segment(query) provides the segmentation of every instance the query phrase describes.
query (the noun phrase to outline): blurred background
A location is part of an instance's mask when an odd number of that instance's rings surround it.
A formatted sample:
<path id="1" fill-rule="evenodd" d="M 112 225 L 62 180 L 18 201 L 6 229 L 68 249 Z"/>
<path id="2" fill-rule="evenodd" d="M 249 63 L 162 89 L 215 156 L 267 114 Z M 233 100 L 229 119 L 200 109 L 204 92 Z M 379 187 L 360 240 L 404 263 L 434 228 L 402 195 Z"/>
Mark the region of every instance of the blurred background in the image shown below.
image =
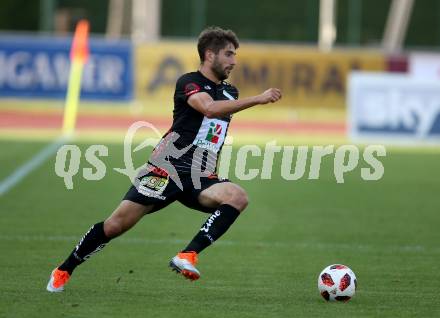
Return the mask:
<path id="1" fill-rule="evenodd" d="M 251 0 L 214 2 L 205 0 L 101 0 L 91 1 L 75 0 L 1 0 L 0 12 L 0 136 L 10 138 L 31 138 L 50 139 L 59 134 L 70 65 L 69 53 L 73 32 L 78 21 L 86 18 L 90 23 L 91 38 L 90 43 L 91 55 L 84 69 L 81 92 L 81 102 L 77 126 L 78 138 L 106 138 L 122 142 L 120 136 L 135 119 L 149 120 L 164 132 L 171 124 L 172 96 L 176 78 L 184 72 L 195 70 L 199 64 L 196 48 L 197 35 L 207 26 L 216 25 L 234 30 L 241 40 L 237 66 L 230 80 L 239 87 L 242 96 L 257 94 L 272 86 L 282 88 L 284 96 L 280 104 L 254 108 L 237 115 L 231 134 L 242 134 L 241 142 L 270 137 L 289 142 L 333 143 L 371 141 L 388 141 L 402 143 L 436 143 L 440 132 L 440 121 L 437 106 L 440 72 L 440 0 L 316 0 L 302 1 L 280 0 L 256 4 Z M 350 86 L 352 72 L 358 72 L 358 79 Z M 367 72 L 375 72 L 366 77 L 362 74 Z"/>
<path id="2" fill-rule="evenodd" d="M 439 192 L 440 186 L 440 0 L 219 0 L 0 0 L 0 232 L 1 268 L 0 317 L 124 317 L 330 317 L 440 317 L 438 282 L 440 278 Z M 46 277 L 91 225 L 105 218 L 118 205 L 129 184 L 128 177 L 114 170 L 128 162 L 123 139 L 130 125 L 139 120 L 148 121 L 164 134 L 171 125 L 175 81 L 181 74 L 198 69 L 197 36 L 209 24 L 233 29 L 241 40 L 235 68 L 229 81 L 237 85 L 243 98 L 273 87 L 282 88 L 283 98 L 279 103 L 254 107 L 235 115 L 227 135 L 234 136 L 228 177 L 245 188 L 252 203 L 231 231 L 201 258 L 202 279 L 191 287 L 168 274 L 167 261 L 192 236 L 205 217 L 178 204 L 171 205 L 162 213 L 154 213 L 79 269 L 62 298 L 45 293 Z M 84 18 L 90 22 L 89 56 L 83 70 L 75 140 L 69 140 L 71 152 L 58 156 L 64 108 L 71 64 L 69 53 L 76 24 Z M 270 181 L 261 174 L 251 180 L 237 180 L 237 158 L 241 144 L 262 145 L 274 140 L 280 145 L 296 146 L 291 155 L 290 176 L 298 171 L 299 179 L 285 178 L 285 151 L 275 152 Z M 354 300 L 343 306 L 328 306 L 317 292 L 315 279 L 325 265 L 343 263 L 355 271 L 360 287 Z M 332 154 L 314 160 L 310 145 L 334 145 L 349 163 L 359 159 L 358 165 L 344 174 L 345 183 L 336 183 L 336 156 Z M 386 156 L 373 152 L 373 158 L 385 168 L 375 170 L 365 154 L 364 144 L 386 144 Z M 259 170 L 268 163 L 263 156 L 247 155 L 246 170 Z M 135 168 L 144 164 L 151 147 L 131 153 Z M 298 165 L 299 145 L 307 147 L 306 167 Z M 384 171 L 379 180 L 362 179 L 369 172 Z M 133 148 L 153 131 L 137 132 Z M 67 189 L 63 173 L 71 175 L 73 189 Z M 342 144 L 355 144 L 361 147 L 338 147 Z"/>

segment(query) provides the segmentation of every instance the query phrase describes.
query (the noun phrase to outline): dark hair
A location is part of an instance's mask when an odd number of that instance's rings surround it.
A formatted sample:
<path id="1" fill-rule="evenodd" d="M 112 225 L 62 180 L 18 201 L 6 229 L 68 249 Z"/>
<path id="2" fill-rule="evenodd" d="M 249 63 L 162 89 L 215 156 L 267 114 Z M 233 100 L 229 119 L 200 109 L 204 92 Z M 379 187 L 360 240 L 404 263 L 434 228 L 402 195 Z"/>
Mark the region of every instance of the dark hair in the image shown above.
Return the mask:
<path id="1" fill-rule="evenodd" d="M 233 31 L 229 30 L 225 30 L 219 27 L 212 26 L 203 30 L 199 36 L 197 45 L 200 61 L 203 63 L 205 59 L 205 53 L 207 49 L 212 50 L 216 54 L 222 49 L 228 45 L 226 44 L 232 43 L 236 50 L 239 46 L 239 42 L 236 35 Z"/>

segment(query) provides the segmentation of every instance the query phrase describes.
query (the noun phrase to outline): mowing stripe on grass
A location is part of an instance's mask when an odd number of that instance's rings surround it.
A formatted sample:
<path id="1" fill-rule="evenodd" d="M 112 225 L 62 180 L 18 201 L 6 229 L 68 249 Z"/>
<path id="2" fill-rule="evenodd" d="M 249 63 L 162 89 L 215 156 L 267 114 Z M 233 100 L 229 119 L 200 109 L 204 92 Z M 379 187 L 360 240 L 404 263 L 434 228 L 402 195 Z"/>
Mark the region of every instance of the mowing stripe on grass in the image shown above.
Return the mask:
<path id="1" fill-rule="evenodd" d="M 354 250 L 357 252 L 375 252 L 379 251 L 386 252 L 413 253 L 417 254 L 419 253 L 440 254 L 440 248 L 436 247 L 431 247 L 419 245 L 377 245 L 338 243 L 312 242 L 265 241 L 243 241 L 221 240 L 214 243 L 217 245 L 254 247 L 277 248 L 311 249 L 318 250 L 328 250 L 332 249 L 343 250 Z M 0 241 L 43 242 L 55 241 L 56 242 L 68 242 L 75 243 L 79 238 L 78 236 L 56 235 L 4 235 L 0 234 Z M 181 245 L 187 243 L 189 240 L 179 239 L 155 239 L 128 237 L 116 238 L 112 243 L 150 245 Z"/>
<path id="2" fill-rule="evenodd" d="M 57 151 L 59 147 L 65 143 L 66 138 L 60 137 L 48 145 L 35 155 L 27 162 L 18 168 L 10 175 L 0 182 L 0 196 L 5 194 L 29 174 L 43 163 L 44 163 L 47 158 Z"/>

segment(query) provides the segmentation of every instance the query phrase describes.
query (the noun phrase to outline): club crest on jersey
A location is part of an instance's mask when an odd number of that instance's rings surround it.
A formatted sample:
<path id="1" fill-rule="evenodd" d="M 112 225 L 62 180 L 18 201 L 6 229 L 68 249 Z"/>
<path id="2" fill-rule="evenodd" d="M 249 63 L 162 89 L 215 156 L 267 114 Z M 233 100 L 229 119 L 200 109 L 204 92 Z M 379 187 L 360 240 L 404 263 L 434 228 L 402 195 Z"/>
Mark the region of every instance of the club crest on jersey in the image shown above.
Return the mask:
<path id="1" fill-rule="evenodd" d="M 200 86 L 195 83 L 189 83 L 185 85 L 184 92 L 186 96 L 190 96 L 200 91 Z"/>

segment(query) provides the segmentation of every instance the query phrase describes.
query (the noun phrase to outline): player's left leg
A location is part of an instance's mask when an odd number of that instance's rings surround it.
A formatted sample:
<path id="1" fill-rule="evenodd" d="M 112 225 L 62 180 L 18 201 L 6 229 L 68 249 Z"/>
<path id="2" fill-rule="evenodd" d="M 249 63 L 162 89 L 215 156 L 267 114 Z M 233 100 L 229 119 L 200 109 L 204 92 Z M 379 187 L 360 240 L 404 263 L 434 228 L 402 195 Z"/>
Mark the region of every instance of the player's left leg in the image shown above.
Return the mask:
<path id="1" fill-rule="evenodd" d="M 179 200 L 186 205 L 206 212 L 210 210 L 213 212 L 204 223 L 199 231 L 185 249 L 179 253 L 171 260 L 170 265 L 173 269 L 182 274 L 188 279 L 195 280 L 200 277 L 200 272 L 195 268 L 198 254 L 222 236 L 228 229 L 246 207 L 248 203 L 248 198 L 246 192 L 239 186 L 230 182 L 216 182 L 197 194 L 197 202 L 201 208 L 198 208 L 187 200 Z"/>
<path id="2" fill-rule="evenodd" d="M 199 253 L 223 235 L 237 218 L 240 214 L 248 206 L 248 197 L 246 192 L 239 186 L 231 182 L 215 183 L 199 193 L 198 202 L 204 207 L 215 209 L 211 216 L 210 215 L 194 238 L 184 250 L 185 251 L 194 251 Z"/>

